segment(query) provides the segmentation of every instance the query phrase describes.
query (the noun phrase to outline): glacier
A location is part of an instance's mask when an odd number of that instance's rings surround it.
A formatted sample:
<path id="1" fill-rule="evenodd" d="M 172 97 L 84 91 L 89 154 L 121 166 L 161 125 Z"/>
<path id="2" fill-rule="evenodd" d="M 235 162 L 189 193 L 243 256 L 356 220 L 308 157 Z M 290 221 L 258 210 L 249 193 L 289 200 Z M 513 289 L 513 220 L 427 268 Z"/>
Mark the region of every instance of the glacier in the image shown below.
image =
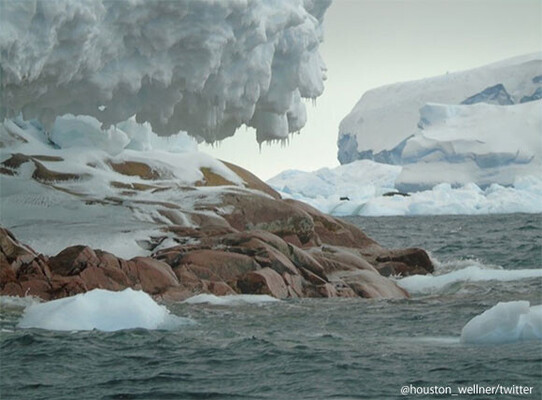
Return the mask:
<path id="1" fill-rule="evenodd" d="M 0 119 L 17 117 L 21 113 L 24 120 L 38 119 L 50 131 L 57 117 L 68 114 L 90 116 L 98 120 L 104 130 L 133 117 L 140 123 L 148 122 L 157 134 L 164 136 L 184 131 L 201 140 L 213 142 L 232 135 L 243 124 L 256 128 L 258 141 L 283 139 L 305 126 L 306 114 L 303 98 L 317 98 L 322 92 L 326 69 L 318 51 L 322 36 L 323 15 L 331 0 L 286 0 L 260 1 L 244 0 L 190 1 L 98 0 L 70 1 L 70 0 L 1 1 L 0 51 L 1 57 L 0 72 L 2 96 Z"/>
<path id="2" fill-rule="evenodd" d="M 285 196 L 306 202 L 322 211 L 336 215 L 368 215 L 475 214 L 521 212 L 542 213 L 542 84 L 542 52 L 514 58 L 471 70 L 410 82 L 394 84 L 368 91 L 340 124 L 338 143 L 338 157 L 342 165 L 333 169 L 327 168 L 312 172 L 284 171 L 267 182 Z"/>
<path id="3" fill-rule="evenodd" d="M 542 167 L 542 112 L 542 101 L 538 100 L 521 104 L 506 106 L 481 103 L 470 105 L 457 105 L 427 104 L 421 108 L 420 113 L 423 125 L 401 145 L 400 159 L 403 169 L 396 181 L 396 187 L 400 190 L 411 190 L 425 189 L 444 182 L 457 186 L 472 182 L 483 188 L 487 187 L 494 183 L 510 187 L 518 177 L 541 175 Z"/>
<path id="4" fill-rule="evenodd" d="M 400 164 L 401 144 L 415 133 L 424 123 L 424 114 L 420 115 L 420 110 L 428 103 L 455 105 L 474 105 L 482 102 L 494 105 L 516 105 L 531 99 L 535 101 L 542 85 L 542 53 L 535 53 L 512 58 L 470 70 L 449 73 L 434 77 L 413 81 L 392 84 L 367 91 L 340 124 L 338 142 L 338 158 L 342 165 L 360 159 L 371 159 L 381 162 Z"/>
<path id="5" fill-rule="evenodd" d="M 349 115 L 340 123 L 338 143 L 338 159 L 343 164 L 362 159 L 402 166 L 402 170 L 395 183 L 395 187 L 401 191 L 427 190 L 440 183 L 448 183 L 455 187 L 473 183 L 484 189 L 492 184 L 511 186 L 517 178 L 540 175 L 542 168 L 542 143 L 540 136 L 542 121 L 540 94 L 542 90 L 542 53 L 536 53 L 506 60 L 474 69 L 411 82 L 398 83 L 371 90 L 364 94 Z"/>

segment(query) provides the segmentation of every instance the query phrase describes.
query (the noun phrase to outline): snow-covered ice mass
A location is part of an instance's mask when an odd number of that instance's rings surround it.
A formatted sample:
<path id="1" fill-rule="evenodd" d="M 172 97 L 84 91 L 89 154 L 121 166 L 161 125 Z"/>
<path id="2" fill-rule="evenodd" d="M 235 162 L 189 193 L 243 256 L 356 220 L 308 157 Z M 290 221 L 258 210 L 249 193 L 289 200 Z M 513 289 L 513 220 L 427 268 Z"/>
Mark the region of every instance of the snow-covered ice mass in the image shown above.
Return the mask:
<path id="1" fill-rule="evenodd" d="M 258 141 L 282 139 L 305 126 L 306 114 L 302 98 L 316 98 L 322 93 L 325 67 L 318 50 L 322 35 L 322 19 L 330 0 L 276 0 L 267 2 L 230 0 L 213 1 L 161 2 L 135 0 L 103 1 L 36 0 L 2 2 L 2 23 L 0 27 L 0 44 L 3 100 L 0 106 L 0 119 L 17 117 L 20 112 L 25 120 L 37 119 L 49 130 L 57 117 L 68 114 L 93 116 L 107 129 L 134 116 L 139 123 L 149 122 L 157 134 L 168 135 L 184 131 L 209 143 L 232 135 L 243 124 L 256 128 Z"/>
<path id="2" fill-rule="evenodd" d="M 535 213 L 542 212 L 542 54 L 536 53 L 469 70 L 416 81 L 394 84 L 368 91 L 341 123 L 338 142 L 338 158 L 343 165 L 333 169 L 325 168 L 312 172 L 286 170 L 267 182 L 286 196 L 304 201 L 323 211 L 337 215 L 369 215 L 468 214 L 523 212 Z"/>

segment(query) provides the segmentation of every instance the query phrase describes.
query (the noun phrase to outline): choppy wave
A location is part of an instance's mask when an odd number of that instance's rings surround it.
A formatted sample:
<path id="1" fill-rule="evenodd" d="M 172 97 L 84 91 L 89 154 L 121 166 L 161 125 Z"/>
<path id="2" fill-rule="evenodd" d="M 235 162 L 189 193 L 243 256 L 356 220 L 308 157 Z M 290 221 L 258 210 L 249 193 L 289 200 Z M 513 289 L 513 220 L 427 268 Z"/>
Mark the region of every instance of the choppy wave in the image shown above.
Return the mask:
<path id="1" fill-rule="evenodd" d="M 138 328 L 151 329 L 174 329 L 194 322 L 193 320 L 172 315 L 166 307 L 158 304 L 147 294 L 141 291 L 136 291 L 128 288 L 120 292 L 115 292 L 98 289 L 74 296 L 42 303 L 32 303 L 25 310 L 21 320 L 18 325 L 19 328 L 37 328 L 60 331 L 73 331 L 88 330 L 113 331 Z"/>
<path id="2" fill-rule="evenodd" d="M 397 280 L 397 284 L 409 292 L 413 294 L 431 293 L 438 292 L 452 284 L 459 282 L 504 281 L 512 281 L 531 278 L 538 278 L 542 277 L 542 269 L 530 269 L 510 270 L 486 268 L 478 265 L 472 265 L 461 269 L 438 275 L 416 275 L 410 276 Z"/>
<path id="3" fill-rule="evenodd" d="M 188 299 L 184 301 L 184 303 L 191 304 L 201 304 L 222 305 L 233 306 L 231 305 L 254 304 L 260 304 L 273 302 L 277 302 L 281 301 L 271 296 L 265 295 L 235 295 L 217 296 L 210 294 L 199 294 Z"/>
<path id="4" fill-rule="evenodd" d="M 10 296 L 0 296 L 0 309 L 5 310 L 10 309 L 14 309 L 25 308 L 33 304 L 39 303 L 39 299 L 29 296 L 24 297 Z"/>

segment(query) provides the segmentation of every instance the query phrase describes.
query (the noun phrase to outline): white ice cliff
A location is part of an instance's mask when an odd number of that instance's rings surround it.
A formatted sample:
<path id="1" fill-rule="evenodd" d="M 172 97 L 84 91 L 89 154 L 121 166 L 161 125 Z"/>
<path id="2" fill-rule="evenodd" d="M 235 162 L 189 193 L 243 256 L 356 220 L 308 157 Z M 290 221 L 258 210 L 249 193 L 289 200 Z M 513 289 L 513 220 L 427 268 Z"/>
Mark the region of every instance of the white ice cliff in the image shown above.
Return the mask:
<path id="1" fill-rule="evenodd" d="M 322 94 L 325 68 L 318 51 L 322 36 L 322 19 L 330 0 L 279 0 L 267 1 L 243 0 L 199 1 L 83 0 L 1 1 L 0 48 L 1 61 L 0 68 L 2 100 L 0 106 L 0 119 L 16 117 L 20 112 L 25 120 L 37 119 L 50 131 L 57 116 L 68 114 L 92 116 L 102 123 L 104 129 L 135 116 L 138 123 L 149 122 L 158 135 L 171 135 L 183 130 L 210 143 L 231 136 L 242 123 L 256 128 L 258 141 L 286 138 L 289 132 L 299 131 L 307 121 L 302 98 L 314 98 Z"/>
<path id="2" fill-rule="evenodd" d="M 475 69 L 412 82 L 394 84 L 368 91 L 341 124 L 338 143 L 341 166 L 331 170 L 326 168 L 314 172 L 286 171 L 269 180 L 270 184 L 285 195 L 307 202 L 325 212 L 340 215 L 474 214 L 520 212 L 542 212 L 542 54 L 530 54 Z"/>
<path id="3" fill-rule="evenodd" d="M 342 164 L 365 158 L 381 162 L 399 164 L 403 163 L 401 152 L 404 141 L 421 130 L 431 129 L 426 120 L 428 113 L 424 106 L 429 103 L 470 106 L 485 103 L 497 106 L 511 106 L 539 99 L 542 91 L 542 53 L 535 53 L 506 60 L 466 71 L 456 72 L 430 78 L 393 84 L 377 88 L 366 92 L 347 116 L 342 120 L 339 130 L 339 160 Z M 525 109 L 525 117 L 540 119 L 540 112 L 536 113 Z M 505 130 L 495 130 L 493 137 L 497 138 L 501 134 L 516 134 Z M 470 139 L 476 140 L 476 131 L 471 131 Z M 447 117 L 455 117 L 449 113 Z M 444 107 L 439 111 L 446 111 Z"/>

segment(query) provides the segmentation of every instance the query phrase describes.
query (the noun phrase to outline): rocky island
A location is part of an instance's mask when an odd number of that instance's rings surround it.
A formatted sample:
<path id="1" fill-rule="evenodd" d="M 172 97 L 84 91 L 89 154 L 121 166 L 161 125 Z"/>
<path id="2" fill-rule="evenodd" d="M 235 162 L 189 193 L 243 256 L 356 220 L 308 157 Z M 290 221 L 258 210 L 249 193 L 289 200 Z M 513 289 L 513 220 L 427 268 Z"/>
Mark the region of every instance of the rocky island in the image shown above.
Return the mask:
<path id="1" fill-rule="evenodd" d="M 148 251 L 149 255 L 123 259 L 110 252 L 91 248 L 83 243 L 66 247 L 55 255 L 41 254 L 21 242 L 7 229 L 0 229 L 0 294 L 16 296 L 32 295 L 47 300 L 70 296 L 97 288 L 121 290 L 127 287 L 140 289 L 156 297 L 171 300 L 181 300 L 199 293 L 221 295 L 242 293 L 271 295 L 278 298 L 325 297 L 404 298 L 409 295 L 387 276 L 431 273 L 434 267 L 425 251 L 417 248 L 394 250 L 385 249 L 352 224 L 324 214 L 299 201 L 285 199 L 251 173 L 237 166 L 215 160 L 212 168 L 199 168 L 200 178 L 191 187 L 176 180 L 174 170 L 125 158 L 121 163 L 115 156 L 100 164 L 86 165 L 87 173 L 61 173 L 54 170 L 55 164 L 68 162 L 62 156 L 40 155 L 14 153 L 2 163 L 0 171 L 5 180 L 18 181 L 30 177 L 31 184 L 78 203 L 82 208 L 103 207 L 144 211 L 149 215 L 155 215 L 156 232 L 137 244 Z M 107 176 L 106 171 L 116 179 L 108 181 L 109 189 L 117 192 L 115 196 L 96 197 L 85 193 L 86 182 Z M 5 133 L 24 148 L 31 139 L 13 129 Z M 169 192 L 175 194 L 166 201 L 160 197 Z"/>

